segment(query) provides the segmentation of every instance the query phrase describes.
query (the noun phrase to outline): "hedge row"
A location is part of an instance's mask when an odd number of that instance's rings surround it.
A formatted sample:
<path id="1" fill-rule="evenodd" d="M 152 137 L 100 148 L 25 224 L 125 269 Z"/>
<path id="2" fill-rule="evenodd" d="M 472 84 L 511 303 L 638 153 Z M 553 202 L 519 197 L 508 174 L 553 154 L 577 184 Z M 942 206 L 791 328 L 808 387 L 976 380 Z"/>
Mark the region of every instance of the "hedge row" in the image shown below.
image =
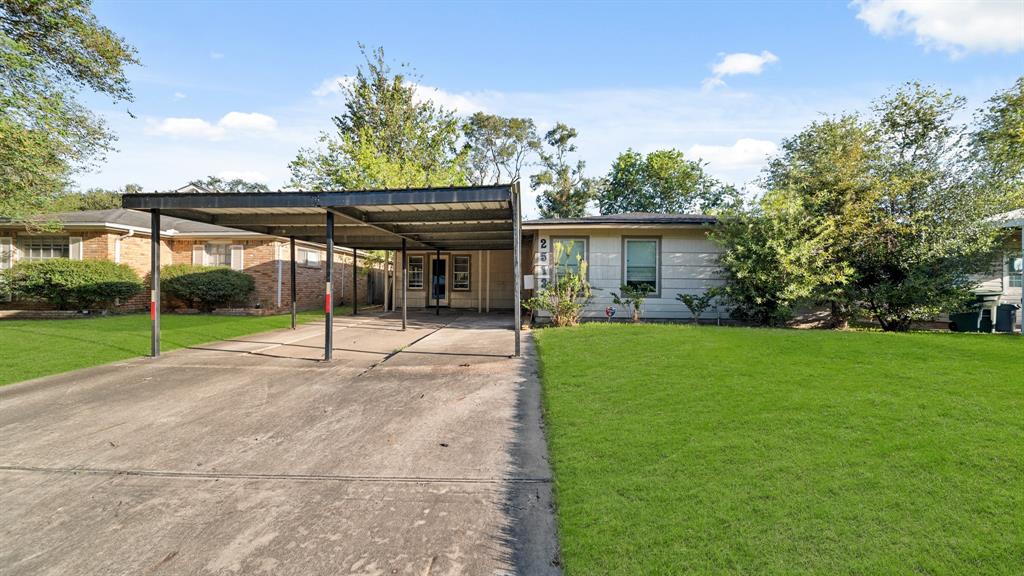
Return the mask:
<path id="1" fill-rule="evenodd" d="M 0 298 L 47 301 L 61 310 L 107 308 L 118 299 L 128 299 L 142 291 L 149 283 L 148 279 L 144 282 L 129 266 L 102 260 L 84 260 L 53 259 L 44 261 L 20 262 L 0 275 Z M 167 266 L 161 269 L 161 288 L 164 293 L 202 311 L 209 312 L 219 307 L 245 305 L 254 288 L 254 280 L 249 275 L 223 267 L 213 267 L 184 264 Z"/>

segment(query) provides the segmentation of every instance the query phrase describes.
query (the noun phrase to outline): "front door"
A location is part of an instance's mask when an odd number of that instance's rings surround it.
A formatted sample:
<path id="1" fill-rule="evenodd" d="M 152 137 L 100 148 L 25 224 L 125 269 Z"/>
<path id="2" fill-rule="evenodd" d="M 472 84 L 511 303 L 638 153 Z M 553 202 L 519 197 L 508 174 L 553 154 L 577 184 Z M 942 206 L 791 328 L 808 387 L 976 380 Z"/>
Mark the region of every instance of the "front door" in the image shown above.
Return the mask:
<path id="1" fill-rule="evenodd" d="M 430 269 L 431 273 L 430 278 L 430 287 L 428 307 L 437 305 L 443 307 L 449 306 L 448 297 L 448 255 L 443 255 L 439 258 L 432 256 L 430 258 Z"/>

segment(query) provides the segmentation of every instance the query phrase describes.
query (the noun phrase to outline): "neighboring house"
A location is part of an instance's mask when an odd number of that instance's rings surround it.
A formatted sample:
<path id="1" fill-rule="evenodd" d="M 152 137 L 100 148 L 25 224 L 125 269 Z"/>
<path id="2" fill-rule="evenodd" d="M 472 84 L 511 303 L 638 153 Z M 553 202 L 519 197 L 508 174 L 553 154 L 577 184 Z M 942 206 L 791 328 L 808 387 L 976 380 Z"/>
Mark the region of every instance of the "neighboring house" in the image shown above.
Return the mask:
<path id="1" fill-rule="evenodd" d="M 1024 285 L 1024 257 L 1022 257 L 1022 243 L 1024 243 L 1024 207 L 995 217 L 994 221 L 998 222 L 999 226 L 1007 230 L 1002 247 L 989 272 L 973 277 L 977 284 L 974 291 L 979 299 L 985 301 L 986 305 L 994 310 L 999 304 L 1006 304 L 1022 306 L 1022 285 Z M 1019 310 L 1016 317 L 1019 326 L 1022 316 Z"/>
<path id="2" fill-rule="evenodd" d="M 718 220 L 708 215 L 640 213 L 624 214 L 535 220 L 524 222 L 524 270 L 533 270 L 535 285 L 541 288 L 561 271 L 575 269 L 580 258 L 588 263 L 587 277 L 595 295 L 583 314 L 587 318 L 603 318 L 607 307 L 614 307 L 612 292 L 618 293 L 622 285 L 647 285 L 653 288 L 641 311 L 645 319 L 681 320 L 692 318 L 689 309 L 675 298 L 679 294 L 702 294 L 709 288 L 725 284 L 717 263 L 720 247 L 707 237 L 709 230 Z M 704 313 L 703 320 L 728 318 L 728 311 L 717 303 Z M 616 318 L 622 318 L 625 310 L 617 309 Z"/>
<path id="3" fill-rule="evenodd" d="M 86 259 L 102 259 L 129 265 L 143 278 L 150 272 L 150 215 L 125 208 L 52 214 L 46 217 L 62 223 L 58 232 L 33 232 L 23 225 L 0 219 L 0 269 L 8 268 L 18 262 L 55 258 Z M 185 263 L 229 266 L 252 276 L 256 282 L 250 305 L 273 311 L 282 311 L 290 308 L 290 248 L 288 239 L 165 216 L 161 221 L 161 261 L 164 265 Z M 324 302 L 324 273 L 320 266 L 326 256 L 324 245 L 297 241 L 296 252 L 297 306 L 301 309 L 321 307 Z M 351 302 L 353 268 L 351 249 L 335 247 L 334 298 L 336 302 Z M 127 302 L 118 303 L 121 309 L 142 309 L 148 305 L 148 295 L 144 293 Z M 360 303 L 367 303 L 368 275 L 359 274 L 358 299 Z M 4 309 L 44 306 L 38 302 L 10 302 L 0 304 Z"/>

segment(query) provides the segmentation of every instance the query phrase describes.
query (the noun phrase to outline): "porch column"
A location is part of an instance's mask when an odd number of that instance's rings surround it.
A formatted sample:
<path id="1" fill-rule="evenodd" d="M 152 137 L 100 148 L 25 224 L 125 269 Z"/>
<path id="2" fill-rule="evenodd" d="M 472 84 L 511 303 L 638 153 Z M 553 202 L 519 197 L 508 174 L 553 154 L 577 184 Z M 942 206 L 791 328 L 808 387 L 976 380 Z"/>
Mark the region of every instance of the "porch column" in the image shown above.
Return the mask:
<path id="1" fill-rule="evenodd" d="M 402 237 L 401 258 L 401 263 L 402 275 L 401 273 L 402 291 L 401 303 L 402 311 L 402 330 L 405 331 L 407 323 L 407 278 L 407 240 Z"/>
<path id="2" fill-rule="evenodd" d="M 439 292 L 437 284 L 439 283 L 436 275 L 434 272 L 434 268 L 438 266 L 438 262 L 440 261 L 440 251 L 439 248 L 436 252 L 435 260 L 433 265 L 431 268 L 432 282 L 431 284 L 434 291 L 435 299 L 435 315 L 439 317 Z"/>
<path id="3" fill-rule="evenodd" d="M 331 360 L 332 356 L 333 338 L 333 306 L 332 297 L 333 287 L 332 283 L 333 279 L 333 259 L 334 237 L 334 213 L 328 210 L 326 213 L 326 250 L 325 283 L 325 334 L 324 357 L 325 361 Z"/>
<path id="4" fill-rule="evenodd" d="M 384 292 L 383 311 L 385 312 L 389 312 L 389 284 L 391 276 L 390 273 L 390 251 L 386 250 L 385 252 L 383 278 L 383 294 Z"/>
<path id="5" fill-rule="evenodd" d="M 151 319 L 151 357 L 160 357 L 160 307 L 161 303 L 160 284 L 160 209 L 151 209 L 151 299 L 150 303 Z"/>
<path id="6" fill-rule="evenodd" d="M 290 247 L 290 299 L 291 321 L 291 329 L 296 330 L 296 256 L 295 237 L 289 237 Z"/>
<path id="7" fill-rule="evenodd" d="M 513 263 L 514 273 L 514 329 L 515 333 L 514 356 L 519 357 L 521 353 L 521 284 L 522 280 L 521 267 L 521 217 L 519 191 L 519 185 L 517 181 L 512 188 L 512 194 L 514 225 L 513 231 L 514 237 Z"/>
<path id="8" fill-rule="evenodd" d="M 357 288 L 358 266 L 357 257 L 358 259 L 357 249 L 353 247 L 352 252 L 353 263 L 352 284 L 352 315 L 357 315 L 357 305 L 358 293 Z"/>

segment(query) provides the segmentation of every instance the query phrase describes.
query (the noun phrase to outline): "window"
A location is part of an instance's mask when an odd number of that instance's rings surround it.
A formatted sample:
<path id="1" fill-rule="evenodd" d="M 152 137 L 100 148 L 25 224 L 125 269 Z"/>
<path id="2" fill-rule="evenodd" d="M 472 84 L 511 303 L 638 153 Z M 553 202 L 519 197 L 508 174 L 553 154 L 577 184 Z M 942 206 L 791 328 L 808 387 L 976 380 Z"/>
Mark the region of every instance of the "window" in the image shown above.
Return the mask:
<path id="1" fill-rule="evenodd" d="M 207 266 L 231 266 L 231 252 L 229 244 L 215 244 L 209 243 L 204 246 L 206 256 L 205 260 Z"/>
<path id="2" fill-rule="evenodd" d="M 659 289 L 658 282 L 659 248 L 657 239 L 624 239 L 625 265 L 624 280 L 626 285 L 634 288 L 638 288 L 643 285 L 647 285 L 651 293 L 657 293 Z"/>
<path id="3" fill-rule="evenodd" d="M 471 268 L 469 255 L 455 255 L 453 269 L 453 281 L 452 290 L 470 290 L 470 270 Z"/>
<path id="4" fill-rule="evenodd" d="M 424 271 L 423 256 L 408 256 L 408 288 L 415 289 L 423 289 L 423 277 Z"/>
<path id="5" fill-rule="evenodd" d="M 1010 254 L 1007 259 L 1007 268 L 1009 276 L 1009 287 L 1020 288 L 1022 287 L 1022 268 L 1024 268 L 1024 258 L 1020 252 L 1015 254 Z"/>
<path id="6" fill-rule="evenodd" d="M 316 268 L 320 268 L 320 251 L 304 249 L 299 249 L 297 252 L 296 260 L 298 264 L 305 267 Z"/>
<path id="7" fill-rule="evenodd" d="M 21 252 L 21 258 L 25 260 L 34 261 L 44 260 L 56 258 L 69 258 L 70 254 L 70 245 L 68 237 L 25 237 L 19 239 L 19 248 Z"/>
<path id="8" fill-rule="evenodd" d="M 580 264 L 586 260 L 586 239 L 580 238 L 574 239 L 552 239 L 554 274 L 556 278 L 568 272 L 578 274 L 580 270 Z"/>

